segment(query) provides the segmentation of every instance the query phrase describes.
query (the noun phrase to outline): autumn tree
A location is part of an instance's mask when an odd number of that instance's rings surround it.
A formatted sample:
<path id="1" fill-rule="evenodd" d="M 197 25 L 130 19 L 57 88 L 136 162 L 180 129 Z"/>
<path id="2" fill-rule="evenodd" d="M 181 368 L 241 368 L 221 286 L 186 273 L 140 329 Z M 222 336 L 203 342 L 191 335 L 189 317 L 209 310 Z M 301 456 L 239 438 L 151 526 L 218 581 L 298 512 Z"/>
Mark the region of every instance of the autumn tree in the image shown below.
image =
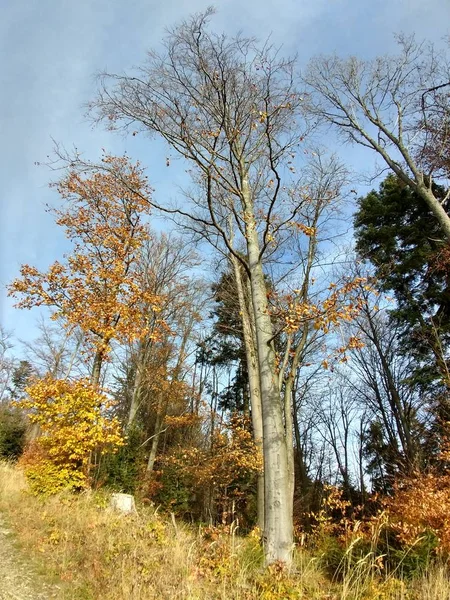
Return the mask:
<path id="1" fill-rule="evenodd" d="M 55 186 L 64 204 L 62 208 L 50 208 L 56 219 L 56 224 L 63 227 L 74 247 L 64 264 L 57 261 L 45 273 L 27 265 L 21 266 L 21 277 L 9 285 L 9 293 L 18 300 L 16 307 L 31 308 L 35 306 L 47 306 L 53 309 L 52 319 L 60 321 L 69 332 L 79 327 L 90 344 L 94 355 L 91 377 L 93 385 L 99 385 L 102 365 L 108 355 L 113 339 L 132 340 L 145 336 L 152 330 L 154 313 L 158 311 L 158 298 L 142 289 L 136 264 L 143 245 L 149 236 L 144 217 L 148 211 L 151 190 L 140 166 L 131 164 L 128 159 L 105 155 L 102 161 L 114 175 L 96 168 L 87 175 L 74 164 Z M 141 308 L 144 300 L 151 309 L 143 322 Z"/>
<path id="2" fill-rule="evenodd" d="M 55 379 L 50 374 L 43 378 L 31 382 L 26 390 L 27 394 L 17 403 L 21 408 L 26 410 L 32 422 L 40 425 L 41 435 L 28 449 L 21 460 L 34 493 L 54 493 L 62 489 L 72 489 L 76 490 L 88 487 L 91 483 L 95 462 L 95 457 L 114 450 L 123 443 L 118 420 L 108 414 L 112 402 L 98 387 L 88 380 L 73 380 Z"/>
<path id="3" fill-rule="evenodd" d="M 271 48 L 259 49 L 255 41 L 239 36 L 233 39 L 209 33 L 206 26 L 209 13 L 194 18 L 169 32 L 163 54 L 151 53 L 137 76 L 107 76 L 103 78 L 98 99 L 95 103 L 99 116 L 106 118 L 113 128 L 123 122 L 136 129 L 160 134 L 172 148 L 194 163 L 200 191 L 188 210 L 174 207 L 172 214 L 189 218 L 190 227 L 228 254 L 246 270 L 250 281 L 256 337 L 258 379 L 260 383 L 264 437 L 264 458 L 266 507 L 264 532 L 268 560 L 290 561 L 292 545 L 292 514 L 288 466 L 288 451 L 284 431 L 283 408 L 275 376 L 276 370 L 272 326 L 268 310 L 263 264 L 274 228 L 281 229 L 296 215 L 296 199 L 288 199 L 284 215 L 276 214 L 274 209 L 282 190 L 280 173 L 302 136 L 296 132 L 301 101 L 293 82 L 293 62 L 278 59 Z M 245 252 L 237 251 L 241 243 Z"/>
<path id="4" fill-rule="evenodd" d="M 141 309 L 144 320 L 148 314 L 152 319 L 152 328 L 132 345 L 133 383 L 127 423 L 128 427 L 132 426 L 136 419 L 142 404 L 142 395 L 151 377 L 152 370 L 149 366 L 154 359 L 153 355 L 165 356 L 164 363 L 169 371 L 173 368 L 173 376 L 177 379 L 181 379 L 183 375 L 182 371 L 195 325 L 199 321 L 202 301 L 201 285 L 192 272 L 198 260 L 194 251 L 181 239 L 172 234 L 154 235 L 143 246 L 141 255 L 137 263 L 142 291 L 146 290 L 141 299 Z M 152 303 L 146 305 L 145 296 L 160 298 L 159 310 L 155 314 Z"/>
<path id="5" fill-rule="evenodd" d="M 96 119 L 107 121 L 109 127 L 159 135 L 169 144 L 170 148 L 192 164 L 195 190 L 188 194 L 189 203 L 179 206 L 158 206 L 178 220 L 196 236 L 206 240 L 230 260 L 236 274 L 241 269 L 246 273 L 247 281 L 237 276 L 239 298 L 243 298 L 247 284 L 252 302 L 247 312 L 244 301 L 240 300 L 248 365 L 254 365 L 254 369 L 249 368 L 252 414 L 262 416 L 259 420 L 264 458 L 264 536 L 267 561 L 290 562 L 292 549 L 292 500 L 293 488 L 290 378 L 285 376 L 296 350 L 291 347 L 280 375 L 274 343 L 277 334 L 268 301 L 265 274 L 270 256 L 293 236 L 308 236 L 315 232 L 302 222 L 301 207 L 313 206 L 314 200 L 296 179 L 294 163 L 297 150 L 309 128 L 302 115 L 303 97 L 295 82 L 295 60 L 281 59 L 275 49 L 239 35 L 232 38 L 211 33 L 207 26 L 211 11 L 194 17 L 168 32 L 162 53 L 150 52 L 146 63 L 132 75 L 105 75 L 100 78 L 99 93 L 91 108 Z M 339 183 L 330 181 L 326 194 L 316 199 L 323 208 L 339 196 Z M 325 311 L 329 317 L 340 295 L 336 294 Z M 325 326 L 328 317 L 324 317 L 317 327 Z M 301 321 L 298 316 L 291 320 L 298 326 Z"/>
<path id="6" fill-rule="evenodd" d="M 363 60 L 353 57 L 345 60 L 335 56 L 318 57 L 312 60 L 304 76 L 304 81 L 308 88 L 308 108 L 311 114 L 335 128 L 344 141 L 358 144 L 375 152 L 395 175 L 424 201 L 440 226 L 445 239 L 450 240 L 450 218 L 445 207 L 449 197 L 437 195 L 433 179 L 442 175 L 448 150 L 448 140 L 450 72 L 447 53 L 439 51 L 430 44 L 417 42 L 413 37 L 398 36 L 399 51 L 397 55 L 377 57 L 373 60 Z"/>
<path id="7" fill-rule="evenodd" d="M 163 458 L 162 463 L 163 475 L 165 469 L 175 468 L 177 472 L 177 480 L 195 497 L 195 504 L 191 509 L 199 517 L 229 525 L 238 515 L 242 515 L 249 500 L 249 490 L 252 485 L 252 481 L 262 467 L 262 458 L 253 440 L 245 417 L 234 415 L 230 420 L 216 423 L 209 440 L 197 440 L 189 445 L 174 447 L 168 455 Z"/>
<path id="8" fill-rule="evenodd" d="M 189 423 L 197 400 L 192 370 L 193 356 L 205 301 L 204 286 L 195 269 L 199 259 L 191 246 L 173 233 L 153 233 L 144 244 L 136 266 L 144 293 L 141 301 L 142 323 L 150 314 L 153 326 L 146 335 L 116 348 L 114 363 L 111 370 L 113 394 L 117 401 L 116 413 L 124 424 L 127 435 L 126 445 L 103 464 L 103 473 L 99 476 L 107 478 L 108 483 L 131 491 L 155 477 L 154 470 L 174 443 L 178 443 L 178 437 L 190 431 Z M 160 298 L 159 311 L 155 313 L 151 305 L 146 304 L 145 297 L 151 294 Z M 185 420 L 186 427 L 181 426 L 182 416 Z"/>
<path id="9" fill-rule="evenodd" d="M 19 402 L 28 412 L 31 420 L 40 426 L 41 433 L 28 457 L 30 463 L 27 472 L 39 491 L 54 491 L 61 486 L 80 487 L 90 484 L 97 451 L 103 452 L 102 447 L 117 447 L 121 442 L 117 422 L 108 414 L 109 398 L 100 388 L 102 366 L 109 355 L 113 341 L 127 341 L 158 336 L 158 314 L 160 298 L 143 286 L 137 263 L 149 235 L 145 219 L 149 206 L 150 188 L 140 166 L 134 165 L 125 157 L 119 158 L 105 155 L 101 161 L 111 172 L 95 168 L 88 173 L 74 163 L 55 185 L 63 201 L 63 207 L 51 209 L 58 225 L 63 227 L 74 248 L 64 263 L 55 262 L 46 273 L 24 264 L 21 269 L 21 277 L 9 285 L 9 293 L 18 299 L 17 307 L 49 306 L 53 311 L 52 319 L 61 322 L 68 334 L 81 331 L 84 348 L 75 344 L 75 350 L 83 350 L 88 361 L 93 360 L 90 379 L 69 379 L 69 372 L 62 373 L 64 347 L 57 349 L 49 343 L 50 356 L 44 356 L 47 366 L 51 366 L 43 377 L 28 386 L 26 396 Z"/>

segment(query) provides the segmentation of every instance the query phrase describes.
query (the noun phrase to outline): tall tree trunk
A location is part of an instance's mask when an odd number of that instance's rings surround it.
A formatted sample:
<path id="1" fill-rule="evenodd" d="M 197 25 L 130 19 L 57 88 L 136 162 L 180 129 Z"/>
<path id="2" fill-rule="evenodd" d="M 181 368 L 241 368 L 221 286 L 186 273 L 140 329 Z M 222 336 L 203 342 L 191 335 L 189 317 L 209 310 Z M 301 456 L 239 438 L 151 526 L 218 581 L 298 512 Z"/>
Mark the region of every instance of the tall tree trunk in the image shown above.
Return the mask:
<path id="1" fill-rule="evenodd" d="M 251 304 L 251 290 L 249 289 L 250 294 L 245 294 L 247 285 L 244 286 L 243 279 L 244 276 L 249 287 L 250 284 L 247 275 L 242 273 L 242 269 L 238 260 L 234 255 L 230 255 L 230 259 L 232 263 L 235 276 L 237 290 L 240 310 L 241 314 L 249 384 L 251 411 L 254 441 L 262 457 L 263 455 L 263 428 L 260 385 L 256 347 L 255 328 L 252 322 L 252 314 L 249 308 L 249 302 Z M 264 533 L 264 472 L 257 474 L 257 524 L 262 534 Z"/>
<path id="2" fill-rule="evenodd" d="M 153 471 L 157 453 L 160 436 L 162 432 L 162 424 L 164 416 L 163 413 L 163 401 L 162 394 L 159 394 L 156 415 L 155 425 L 154 429 L 154 433 L 152 437 L 149 458 L 147 464 L 147 473 L 151 473 Z"/>
<path id="3" fill-rule="evenodd" d="M 133 384 L 133 389 L 127 424 L 127 429 L 130 429 L 133 425 L 136 419 L 141 403 L 144 374 L 153 345 L 152 337 L 151 334 L 148 338 L 140 342 L 137 357 L 136 371 Z M 151 333 L 155 332 L 156 322 L 154 317 L 152 323 Z"/>
<path id="4" fill-rule="evenodd" d="M 168 398 L 164 399 L 162 394 L 160 392 L 158 399 L 154 432 L 149 457 L 147 464 L 147 471 L 148 473 L 153 471 L 154 465 L 156 459 L 160 437 L 165 430 L 162 429 L 167 410 Z M 179 381 L 181 373 L 183 362 L 185 360 L 186 348 L 189 337 L 194 322 L 193 317 L 189 322 L 189 324 L 184 333 L 178 354 L 178 358 L 172 375 L 174 383 L 175 382 Z M 169 355 L 168 354 L 165 361 L 169 361 Z"/>
<path id="5" fill-rule="evenodd" d="M 285 356 L 278 380 L 279 391 L 284 393 L 284 412 L 285 436 L 287 453 L 289 484 L 290 488 L 289 492 L 289 496 L 291 504 L 291 513 L 293 513 L 293 506 L 295 482 L 294 440 L 294 418 L 293 413 L 295 404 L 294 399 L 296 391 L 294 386 L 297 376 L 298 369 L 302 360 L 308 338 L 309 327 L 305 324 L 300 339 L 294 349 L 292 346 L 292 337 L 289 338 L 287 347 L 285 351 Z M 284 367 L 291 351 L 293 355 L 292 360 L 287 376 L 284 377 Z"/>
<path id="6" fill-rule="evenodd" d="M 105 354 L 105 350 L 101 349 L 96 351 L 94 358 L 91 374 L 91 383 L 94 388 L 98 389 L 100 386 L 101 371 Z M 87 466 L 86 475 L 89 477 L 93 461 L 93 453 L 91 450 Z M 94 462 L 95 465 L 95 459 Z"/>
<path id="7" fill-rule="evenodd" d="M 136 419 L 140 404 L 142 389 L 143 372 L 145 365 L 145 353 L 141 347 L 138 353 L 135 377 L 134 377 L 132 394 L 126 429 L 129 430 L 133 425 Z"/>
<path id="8" fill-rule="evenodd" d="M 91 382 L 94 387 L 98 388 L 100 384 L 101 370 L 103 362 L 104 354 L 103 350 L 97 350 L 97 351 L 94 357 L 93 365 L 91 375 Z"/>
<path id="9" fill-rule="evenodd" d="M 273 342 L 272 324 L 268 308 L 266 284 L 261 262 L 258 235 L 250 190 L 245 174 L 242 182 L 251 290 L 256 333 L 256 343 L 260 382 L 263 428 L 264 483 L 265 493 L 265 517 L 264 534 L 266 563 L 281 561 L 289 566 L 292 559 L 293 535 L 293 517 L 288 453 L 283 415 L 284 410 L 281 401 L 276 370 L 276 360 Z"/>
<path id="10" fill-rule="evenodd" d="M 309 483 L 303 450 L 298 417 L 298 408 L 295 404 L 293 414 L 293 420 L 296 451 L 294 457 L 294 467 L 297 466 L 296 471 L 298 479 L 298 482 L 301 494 L 304 495 L 307 490 Z"/>
<path id="11" fill-rule="evenodd" d="M 363 444 L 364 426 L 364 422 L 362 418 L 360 421 L 360 429 L 358 437 L 358 464 L 360 485 L 361 501 L 362 506 L 365 511 L 366 496 L 366 492 L 364 478 L 364 448 Z"/>

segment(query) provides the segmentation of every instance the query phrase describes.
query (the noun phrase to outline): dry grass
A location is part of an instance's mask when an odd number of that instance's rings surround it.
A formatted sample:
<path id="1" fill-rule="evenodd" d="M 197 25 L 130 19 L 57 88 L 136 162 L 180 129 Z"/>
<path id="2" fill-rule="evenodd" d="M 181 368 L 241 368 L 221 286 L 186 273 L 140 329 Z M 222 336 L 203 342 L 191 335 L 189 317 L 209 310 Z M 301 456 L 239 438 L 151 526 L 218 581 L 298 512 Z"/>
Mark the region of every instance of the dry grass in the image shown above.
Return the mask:
<path id="1" fill-rule="evenodd" d="M 71 584 L 60 593 L 63 599 L 154 600 L 176 599 L 191 600 L 241 600 L 257 598 L 280 599 L 287 596 L 280 595 L 286 585 L 296 589 L 296 598 L 303 597 L 303 589 L 308 591 L 308 598 L 323 598 L 324 579 L 312 561 L 303 576 L 287 579 L 276 573 L 265 573 L 262 567 L 262 553 L 257 539 L 222 534 L 213 529 L 203 528 L 196 529 L 159 515 L 152 507 L 139 507 L 137 514 L 124 516 L 108 509 L 108 497 L 102 494 L 62 495 L 40 499 L 29 494 L 22 473 L 10 465 L 0 463 L 0 508 L 16 533 L 23 549 L 44 565 L 48 576 L 58 576 L 62 581 Z"/>
<path id="2" fill-rule="evenodd" d="M 27 493 L 26 483 L 20 471 L 10 465 L 0 463 L 0 507 L 23 548 L 34 561 L 38 561 L 49 577 L 57 577 L 67 585 L 61 585 L 61 598 L 65 600 L 177 600 L 288 600 L 292 599 L 325 600 L 450 600 L 448 575 L 442 568 L 408 587 L 401 581 L 392 578 L 382 582 L 374 578 L 369 555 L 357 568 L 346 574 L 343 583 L 335 584 L 325 577 L 319 566 L 320 561 L 304 552 L 296 554 L 294 571 L 287 576 L 275 568 L 264 570 L 262 566 L 262 553 L 256 538 L 222 534 L 214 529 L 194 528 L 161 516 L 152 507 L 139 507 L 137 515 L 125 516 L 107 509 L 108 497 L 100 494 L 62 495 L 41 500 Z"/>
<path id="3" fill-rule="evenodd" d="M 450 579 L 448 570 L 441 565 L 434 568 L 422 578 L 413 584 L 415 596 L 418 600 L 450 600 Z"/>

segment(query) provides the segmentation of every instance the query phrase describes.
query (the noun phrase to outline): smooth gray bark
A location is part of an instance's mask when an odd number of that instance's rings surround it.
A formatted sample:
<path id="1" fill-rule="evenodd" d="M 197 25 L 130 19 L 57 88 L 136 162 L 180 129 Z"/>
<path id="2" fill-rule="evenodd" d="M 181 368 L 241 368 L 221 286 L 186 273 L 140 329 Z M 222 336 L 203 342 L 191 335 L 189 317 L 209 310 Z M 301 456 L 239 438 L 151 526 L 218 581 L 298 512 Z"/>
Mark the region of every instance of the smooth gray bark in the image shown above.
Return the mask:
<path id="1" fill-rule="evenodd" d="M 243 276 L 247 279 L 247 276 L 242 274 L 242 268 L 239 262 L 235 256 L 231 255 L 230 259 L 232 263 L 235 277 L 241 316 L 249 382 L 249 388 L 254 442 L 262 457 L 263 455 L 263 429 L 260 385 L 258 367 L 258 361 L 256 347 L 256 334 L 253 320 L 253 316 L 249 310 L 248 301 L 251 303 L 251 297 L 247 298 L 245 292 L 247 285 L 245 288 L 242 280 Z M 259 528 L 262 533 L 264 532 L 264 472 L 257 474 L 257 523 Z"/>
<path id="2" fill-rule="evenodd" d="M 245 212 L 246 232 L 252 299 L 256 332 L 256 338 L 262 405 L 264 465 L 265 491 L 265 510 L 264 533 L 266 562 L 282 561 L 289 565 L 292 558 L 293 536 L 292 493 L 289 470 L 290 463 L 288 453 L 294 451 L 291 445 L 288 450 L 284 420 L 284 407 L 281 400 L 276 371 L 276 359 L 273 344 L 273 333 L 267 298 L 267 291 L 260 256 L 259 241 L 250 188 L 244 172 L 242 184 Z"/>
<path id="3" fill-rule="evenodd" d="M 153 206 L 171 215 L 198 238 L 206 240 L 223 255 L 233 255 L 241 264 L 249 278 L 251 294 L 250 327 L 254 335 L 247 352 L 255 351 L 261 400 L 264 465 L 265 513 L 264 533 L 266 562 L 291 562 L 293 527 L 289 458 L 292 448 L 287 448 L 285 410 L 279 386 L 271 317 L 269 313 L 263 264 L 271 253 L 272 235 L 288 228 L 297 216 L 303 198 L 290 195 L 281 177 L 310 127 L 303 119 L 303 99 L 296 85 L 295 60 L 279 58 L 271 46 L 258 47 L 255 41 L 239 35 L 233 38 L 209 33 L 206 25 L 212 11 L 207 11 L 183 23 L 168 33 L 162 54 L 152 52 L 137 77 L 104 75 L 95 108 L 98 117 L 114 124 L 126 124 L 147 132 L 152 131 L 166 140 L 172 150 L 194 164 L 194 182 L 200 186 L 194 193 L 188 192 L 189 203 L 175 206 L 149 201 Z M 238 252 L 231 235 L 234 231 L 245 253 Z"/>

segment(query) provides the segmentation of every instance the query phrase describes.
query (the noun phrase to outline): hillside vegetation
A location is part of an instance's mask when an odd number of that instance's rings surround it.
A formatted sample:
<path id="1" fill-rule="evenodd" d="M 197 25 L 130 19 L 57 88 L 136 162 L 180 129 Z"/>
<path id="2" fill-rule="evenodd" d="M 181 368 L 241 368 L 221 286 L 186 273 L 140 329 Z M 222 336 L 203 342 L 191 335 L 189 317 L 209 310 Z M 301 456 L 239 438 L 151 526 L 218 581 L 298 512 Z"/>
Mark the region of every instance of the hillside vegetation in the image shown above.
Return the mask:
<path id="1" fill-rule="evenodd" d="M 25 551 L 61 584 L 62 597 L 119 599 L 408 600 L 446 599 L 449 595 L 450 509 L 450 58 L 431 44 L 399 35 L 395 54 L 371 59 L 318 56 L 300 71 L 302 61 L 252 37 L 213 30 L 214 9 L 209 8 L 174 25 L 134 69 L 99 75 L 88 110 L 91 119 L 109 130 L 165 143 L 164 168 L 174 183 L 181 172 L 185 185 L 173 197 L 153 188 L 160 176 L 128 153 L 116 157 L 105 148 L 97 159 L 56 145 L 53 163 L 55 200 L 47 209 L 68 241 L 64 249 L 56 245 L 52 264 L 23 264 L 7 288 L 18 309 L 42 311 L 38 337 L 23 343 L 0 326 L 0 459 L 13 461 L 2 466 L 2 511 Z M 333 152 L 335 134 L 383 162 L 374 190 L 363 193 L 351 167 Z M 134 494 L 138 512 L 127 517 L 108 508 L 111 493 Z"/>
<path id="2" fill-rule="evenodd" d="M 402 578 L 402 563 L 394 573 L 387 573 L 382 567 L 382 556 L 370 553 L 358 555 L 356 548 L 357 533 L 341 557 L 340 574 L 333 579 L 326 567 L 336 551 L 323 536 L 311 541 L 311 548 L 297 548 L 292 569 L 288 572 L 277 565 L 264 569 L 263 554 L 256 533 L 241 538 L 238 527 L 218 528 L 205 525 L 188 526 L 150 506 L 138 506 L 136 515 L 124 515 L 108 509 L 108 495 L 104 493 L 62 494 L 43 499 L 30 495 L 20 469 L 3 462 L 0 468 L 0 509 L 16 535 L 22 550 L 49 579 L 60 581 L 60 598 L 68 599 L 149 600 L 175 599 L 196 600 L 242 600 L 246 599 L 283 600 L 294 599 L 327 600 L 444 600 L 450 597 L 450 579 L 443 565 L 438 563 L 426 565 L 426 558 L 422 556 L 424 571 L 414 577 Z"/>

